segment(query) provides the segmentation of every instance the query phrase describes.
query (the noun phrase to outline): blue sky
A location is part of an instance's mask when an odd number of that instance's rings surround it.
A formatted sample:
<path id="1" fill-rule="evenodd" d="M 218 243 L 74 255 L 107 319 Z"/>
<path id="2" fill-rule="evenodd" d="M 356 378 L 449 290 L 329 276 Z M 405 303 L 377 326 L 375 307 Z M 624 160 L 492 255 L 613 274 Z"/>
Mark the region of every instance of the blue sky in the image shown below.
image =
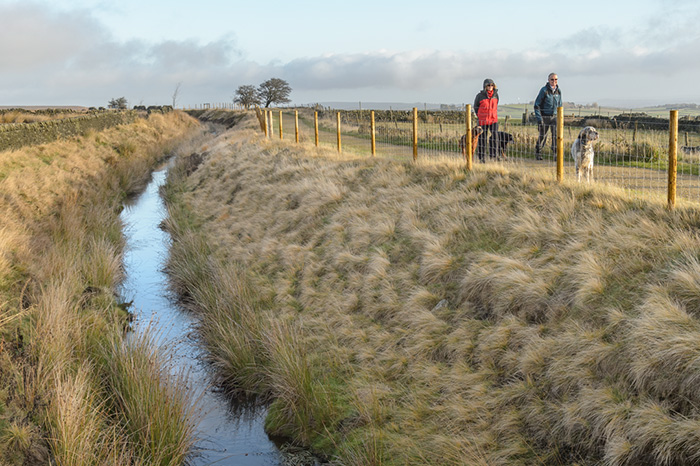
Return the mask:
<path id="1" fill-rule="evenodd" d="M 580 1 L 538 2 L 507 0 L 488 3 L 464 1 L 370 1 L 336 2 L 309 0 L 290 1 L 148 0 L 54 0 L 0 1 L 0 105 L 104 105 L 113 97 L 125 96 L 131 105 L 169 104 L 179 82 L 177 106 L 230 101 L 239 85 L 257 85 L 273 76 L 288 80 L 293 90 L 291 97 L 295 104 L 335 101 L 470 104 L 486 76 L 496 81 L 503 103 L 525 103 L 533 99 L 551 71 L 558 73 L 565 101 L 611 103 L 630 108 L 638 105 L 687 102 L 700 103 L 700 3 L 695 0 Z"/>

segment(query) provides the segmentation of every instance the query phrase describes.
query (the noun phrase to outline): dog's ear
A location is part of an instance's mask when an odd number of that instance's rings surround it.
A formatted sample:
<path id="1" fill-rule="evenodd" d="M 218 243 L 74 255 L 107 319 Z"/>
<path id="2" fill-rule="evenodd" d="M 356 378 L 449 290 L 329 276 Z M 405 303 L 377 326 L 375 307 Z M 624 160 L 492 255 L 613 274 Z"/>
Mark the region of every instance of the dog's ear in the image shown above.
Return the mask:
<path id="1" fill-rule="evenodd" d="M 587 137 L 588 133 L 587 132 L 587 128 L 585 128 L 580 132 L 579 136 L 580 142 L 582 146 L 585 146 L 588 138 Z"/>

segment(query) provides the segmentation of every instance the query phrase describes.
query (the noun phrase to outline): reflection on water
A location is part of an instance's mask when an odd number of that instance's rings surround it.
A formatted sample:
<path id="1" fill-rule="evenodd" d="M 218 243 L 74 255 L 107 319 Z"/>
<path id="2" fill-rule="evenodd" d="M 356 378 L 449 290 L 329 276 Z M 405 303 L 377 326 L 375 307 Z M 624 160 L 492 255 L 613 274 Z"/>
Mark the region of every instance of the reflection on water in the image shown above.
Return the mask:
<path id="1" fill-rule="evenodd" d="M 149 327 L 154 331 L 158 343 L 169 349 L 174 359 L 173 372 L 185 374 L 201 412 L 197 432 L 196 455 L 189 462 L 194 465 L 263 465 L 270 466 L 282 464 L 282 455 L 263 430 L 265 409 L 240 405 L 232 407 L 227 399 L 212 387 L 206 366 L 202 361 L 202 353 L 193 339 L 195 320 L 180 310 L 168 295 L 167 277 L 163 271 L 170 239 L 168 234 L 158 227 L 167 213 L 159 194 L 159 187 L 165 182 L 166 168 L 155 172 L 145 191 L 131 204 L 125 207 L 120 217 L 126 226 L 127 245 L 124 262 L 126 278 L 122 293 L 125 301 L 133 301 L 131 309 L 134 314 L 136 327 Z"/>

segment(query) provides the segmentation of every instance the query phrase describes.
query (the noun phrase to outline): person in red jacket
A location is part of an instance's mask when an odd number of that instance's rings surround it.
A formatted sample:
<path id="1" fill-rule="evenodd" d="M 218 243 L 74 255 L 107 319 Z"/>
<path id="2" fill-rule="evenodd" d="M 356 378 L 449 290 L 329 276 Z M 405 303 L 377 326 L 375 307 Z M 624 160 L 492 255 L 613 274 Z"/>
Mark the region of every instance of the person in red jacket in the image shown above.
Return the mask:
<path id="1" fill-rule="evenodd" d="M 497 108 L 499 99 L 496 85 L 492 79 L 486 78 L 483 83 L 483 90 L 476 95 L 473 108 L 478 118 L 478 124 L 484 129 L 479 137 L 479 141 L 477 145 L 477 154 L 481 163 L 485 162 L 485 156 L 487 150 L 490 158 L 496 158 L 495 150 L 498 145 L 496 140 L 498 132 L 498 123 Z"/>

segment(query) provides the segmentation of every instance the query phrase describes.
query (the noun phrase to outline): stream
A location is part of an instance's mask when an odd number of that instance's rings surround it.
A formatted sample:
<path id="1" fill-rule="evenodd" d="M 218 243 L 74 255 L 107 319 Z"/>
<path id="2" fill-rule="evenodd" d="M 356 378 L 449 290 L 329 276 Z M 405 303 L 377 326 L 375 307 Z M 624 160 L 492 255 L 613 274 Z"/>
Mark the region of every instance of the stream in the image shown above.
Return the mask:
<path id="1" fill-rule="evenodd" d="M 199 422 L 196 431 L 197 441 L 193 457 L 188 461 L 190 465 L 213 465 L 270 466 L 283 464 L 283 456 L 277 447 L 268 437 L 263 428 L 266 408 L 234 405 L 224 396 L 216 391 L 203 356 L 203 350 L 198 347 L 195 337 L 196 319 L 180 309 L 170 294 L 167 276 L 163 269 L 167 258 L 170 236 L 159 227 L 166 215 L 166 210 L 158 190 L 165 182 L 167 171 L 166 167 L 154 172 L 151 180 L 144 192 L 125 207 L 121 214 L 127 242 L 124 260 L 126 278 L 122 290 L 122 297 L 125 302 L 133 300 L 131 308 L 135 318 L 134 325 L 140 329 L 149 328 L 155 336 L 155 341 L 173 354 L 173 373 L 184 374 L 196 401 Z"/>

